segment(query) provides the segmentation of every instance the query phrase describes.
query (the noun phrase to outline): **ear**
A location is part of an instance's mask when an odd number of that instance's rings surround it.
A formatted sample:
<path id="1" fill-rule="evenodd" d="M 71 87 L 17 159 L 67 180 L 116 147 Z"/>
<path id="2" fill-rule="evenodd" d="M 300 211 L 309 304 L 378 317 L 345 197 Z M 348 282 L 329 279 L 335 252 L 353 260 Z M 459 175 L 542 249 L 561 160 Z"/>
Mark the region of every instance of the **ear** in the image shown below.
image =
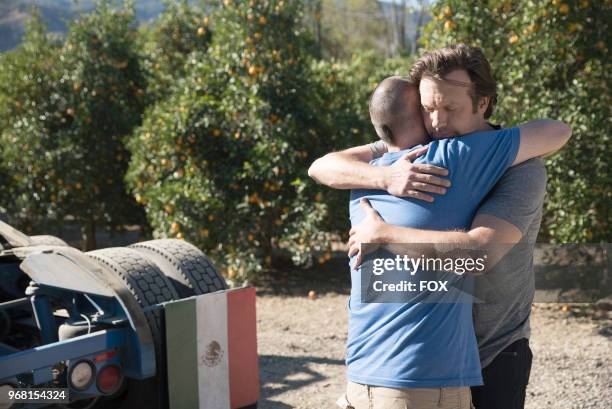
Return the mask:
<path id="1" fill-rule="evenodd" d="M 478 103 L 478 111 L 483 114 L 485 113 L 489 105 L 491 98 L 488 96 L 484 96 L 486 97 L 480 97 Z"/>

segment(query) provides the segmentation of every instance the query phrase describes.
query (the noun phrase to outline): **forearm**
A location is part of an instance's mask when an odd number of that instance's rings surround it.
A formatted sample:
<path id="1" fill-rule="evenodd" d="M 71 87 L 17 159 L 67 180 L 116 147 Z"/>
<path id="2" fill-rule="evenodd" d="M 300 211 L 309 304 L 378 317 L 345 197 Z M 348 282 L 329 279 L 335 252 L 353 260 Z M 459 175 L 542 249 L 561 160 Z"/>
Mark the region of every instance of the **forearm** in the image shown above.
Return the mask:
<path id="1" fill-rule="evenodd" d="M 453 247 L 463 247 L 470 246 L 472 247 L 480 245 L 478 237 L 471 232 L 459 231 L 441 231 L 427 230 L 391 225 L 387 224 L 381 232 L 378 243 L 388 243 L 417 244 L 421 243 L 432 244 L 447 244 Z"/>
<path id="2" fill-rule="evenodd" d="M 335 189 L 346 189 L 365 188 L 386 190 L 385 177 L 385 170 L 383 167 L 373 166 L 368 163 L 346 155 L 339 152 L 332 152 L 316 160 L 310 167 L 308 171 L 309 176 L 320 183 Z"/>
<path id="3" fill-rule="evenodd" d="M 376 242 L 385 244 L 385 248 L 394 254 L 407 255 L 411 257 L 420 257 L 450 259 L 480 258 L 484 260 L 484 270 L 472 272 L 472 274 L 482 274 L 490 270 L 501 259 L 496 254 L 493 258 L 488 256 L 489 242 L 487 233 L 479 228 L 468 231 L 436 231 L 388 225 L 381 232 L 380 238 Z"/>
<path id="4" fill-rule="evenodd" d="M 520 126 L 520 144 L 519 149 L 513 164 L 515 165 L 537 156 L 546 156 L 555 152 L 565 145 L 571 137 L 572 131 L 568 125 L 560 121 L 547 119 L 539 119 Z"/>

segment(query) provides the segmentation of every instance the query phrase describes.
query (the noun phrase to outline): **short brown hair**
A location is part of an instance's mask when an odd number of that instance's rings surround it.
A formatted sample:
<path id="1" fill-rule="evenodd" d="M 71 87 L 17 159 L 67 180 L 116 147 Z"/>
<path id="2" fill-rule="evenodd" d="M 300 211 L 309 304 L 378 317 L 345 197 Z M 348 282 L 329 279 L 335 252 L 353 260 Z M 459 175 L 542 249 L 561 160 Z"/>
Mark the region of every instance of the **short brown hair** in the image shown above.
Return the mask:
<path id="1" fill-rule="evenodd" d="M 453 71 L 461 69 L 466 71 L 474 85 L 471 89 L 470 94 L 472 98 L 474 112 L 476 112 L 478 104 L 478 100 L 483 97 L 489 97 L 490 99 L 488 107 L 484 114 L 484 118 L 488 119 L 492 114 L 497 101 L 497 91 L 496 82 L 492 75 L 490 65 L 481 48 L 473 47 L 463 44 L 457 44 L 424 53 L 413 65 L 410 72 L 410 77 L 418 84 L 421 80 L 423 76 L 430 76 L 440 80 L 444 80 L 446 75 Z"/>
<path id="2" fill-rule="evenodd" d="M 393 76 L 387 78 L 380 82 L 372 94 L 369 104 L 369 111 L 371 120 L 379 137 L 388 144 L 394 145 L 398 142 L 394 139 L 401 133 L 403 127 L 407 126 L 409 121 L 415 119 L 410 117 L 410 112 L 406 106 L 404 97 L 408 91 L 419 92 L 416 84 L 410 77 L 400 76 Z"/>

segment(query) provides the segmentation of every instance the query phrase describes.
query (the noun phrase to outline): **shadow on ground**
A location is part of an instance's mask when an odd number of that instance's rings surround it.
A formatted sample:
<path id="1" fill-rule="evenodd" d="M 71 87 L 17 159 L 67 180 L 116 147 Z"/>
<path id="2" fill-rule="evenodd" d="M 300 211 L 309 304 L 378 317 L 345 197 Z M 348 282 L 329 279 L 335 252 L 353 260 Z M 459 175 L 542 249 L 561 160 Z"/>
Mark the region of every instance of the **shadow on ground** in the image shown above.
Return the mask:
<path id="1" fill-rule="evenodd" d="M 321 373 L 313 370 L 308 366 L 311 364 L 335 365 L 344 366 L 345 362 L 342 360 L 308 356 L 296 357 L 291 357 L 271 355 L 261 355 L 260 358 L 261 393 L 260 408 L 269 409 L 273 409 L 290 408 L 291 406 L 278 402 L 270 401 L 269 398 L 283 393 L 290 390 L 295 390 L 319 381 L 325 380 L 327 377 Z"/>
<path id="2" fill-rule="evenodd" d="M 274 266 L 273 271 L 259 273 L 254 284 L 257 286 L 258 295 L 275 295 L 298 296 L 305 296 L 309 290 L 314 290 L 319 294 L 334 293 L 348 295 L 350 292 L 350 271 L 348 262 L 349 260 L 345 252 L 334 252 L 331 259 L 322 264 L 316 264 L 312 268 L 306 269 L 299 268 L 291 265 L 289 261 L 282 262 Z"/>

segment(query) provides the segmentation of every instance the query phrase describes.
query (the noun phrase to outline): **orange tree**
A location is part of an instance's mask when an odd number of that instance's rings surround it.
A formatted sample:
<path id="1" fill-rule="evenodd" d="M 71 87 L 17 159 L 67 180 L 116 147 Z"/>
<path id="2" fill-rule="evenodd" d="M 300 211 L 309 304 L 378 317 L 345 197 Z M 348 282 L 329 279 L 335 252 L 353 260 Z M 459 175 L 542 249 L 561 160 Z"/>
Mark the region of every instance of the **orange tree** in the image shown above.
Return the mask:
<path id="1" fill-rule="evenodd" d="M 23 189 L 22 181 L 25 173 L 31 170 L 31 167 L 19 168 L 11 156 L 23 148 L 25 150 L 29 148 L 20 144 L 18 140 L 11 137 L 11 130 L 28 124 L 20 121 L 25 112 L 32 112 L 28 117 L 37 117 L 39 113 L 55 110 L 55 103 L 49 98 L 53 92 L 52 79 L 58 80 L 58 74 L 55 68 L 57 57 L 58 44 L 49 41 L 45 33 L 47 29 L 40 22 L 39 16 L 36 12 L 32 18 L 26 22 L 26 30 L 23 43 L 17 50 L 3 53 L 0 57 L 0 130 L 2 138 L 0 142 L 0 150 L 2 154 L 0 162 L 0 176 L 3 188 L 3 193 L 0 197 L 0 205 L 11 214 L 18 217 L 19 209 L 16 188 L 19 183 Z M 38 195 L 32 195 L 28 209 L 28 215 L 22 214 L 22 218 L 32 220 L 32 213 L 39 215 L 46 213 Z M 38 190 L 42 189 L 42 184 L 38 184 Z M 26 180 L 25 185 L 34 181 Z"/>
<path id="2" fill-rule="evenodd" d="M 234 2 L 226 0 L 223 6 L 208 18 L 213 32 L 212 43 L 207 52 L 195 51 L 189 55 L 185 77 L 176 81 L 167 97 L 148 110 L 142 125 L 131 138 L 129 146 L 133 156 L 127 179 L 137 201 L 143 204 L 156 236 L 185 238 L 208 250 L 216 259 L 227 267 L 229 277 L 241 280 L 260 270 L 271 266 L 273 257 L 284 252 L 291 254 L 294 262 L 308 264 L 314 251 L 323 251 L 329 248 L 330 231 L 347 228 L 346 195 L 324 189 L 307 178 L 307 167 L 317 157 L 337 147 L 353 144 L 360 134 L 362 123 L 355 113 L 352 89 L 344 79 L 342 67 L 313 61 L 311 54 L 311 40 L 301 27 L 301 1 L 281 1 Z"/>
<path id="3" fill-rule="evenodd" d="M 359 114 L 365 127 L 366 142 L 370 142 L 378 138 L 373 127 L 370 123 L 368 105 L 369 98 L 379 82 L 388 77 L 394 75 L 408 75 L 411 67 L 414 61 L 414 56 L 404 56 L 382 59 L 377 51 L 373 50 L 355 51 L 348 62 L 344 64 L 337 64 L 346 72 L 345 76 L 352 84 L 356 99 L 358 103 L 355 108 Z"/>
<path id="4" fill-rule="evenodd" d="M 144 51 L 142 62 L 148 78 L 147 98 L 149 103 L 153 103 L 166 95 L 175 81 L 184 76 L 189 68 L 187 57 L 196 51 L 205 52 L 211 40 L 210 17 L 199 8 L 189 4 L 186 0 L 168 3 L 160 16 L 151 27 L 142 27 L 140 39 Z"/>
<path id="5" fill-rule="evenodd" d="M 96 227 L 116 229 L 124 223 L 141 221 L 139 207 L 126 191 L 122 180 L 130 158 L 122 139 L 140 122 L 145 84 L 135 45 L 134 17 L 132 11 L 111 9 L 107 2 L 101 2 L 94 11 L 81 17 L 72 24 L 63 46 L 50 44 L 45 35 L 45 27 L 34 21 L 24 43 L 16 50 L 3 55 L 0 65 L 2 114 L 3 127 L 1 136 L 4 166 L 13 176 L 13 189 L 8 212 L 31 224 L 50 216 L 60 223 L 67 215 L 72 215 L 83 228 L 85 248 L 94 248 Z"/>
<path id="6" fill-rule="evenodd" d="M 548 117 L 563 120 L 573 127 L 573 137 L 561 152 L 546 160 L 549 175 L 548 190 L 541 238 L 561 242 L 611 242 L 610 212 L 612 176 L 611 133 L 610 63 L 607 54 L 610 47 L 610 22 L 612 18 L 612 5 L 610 1 L 568 0 L 554 0 L 545 2 L 488 0 L 477 5 L 457 0 L 446 0 L 436 3 L 432 11 L 434 18 L 427 28 L 424 38 L 425 48 L 434 48 L 457 42 L 463 42 L 482 47 L 490 60 L 499 84 L 500 99 L 494 120 L 508 126 L 539 117 Z"/>

